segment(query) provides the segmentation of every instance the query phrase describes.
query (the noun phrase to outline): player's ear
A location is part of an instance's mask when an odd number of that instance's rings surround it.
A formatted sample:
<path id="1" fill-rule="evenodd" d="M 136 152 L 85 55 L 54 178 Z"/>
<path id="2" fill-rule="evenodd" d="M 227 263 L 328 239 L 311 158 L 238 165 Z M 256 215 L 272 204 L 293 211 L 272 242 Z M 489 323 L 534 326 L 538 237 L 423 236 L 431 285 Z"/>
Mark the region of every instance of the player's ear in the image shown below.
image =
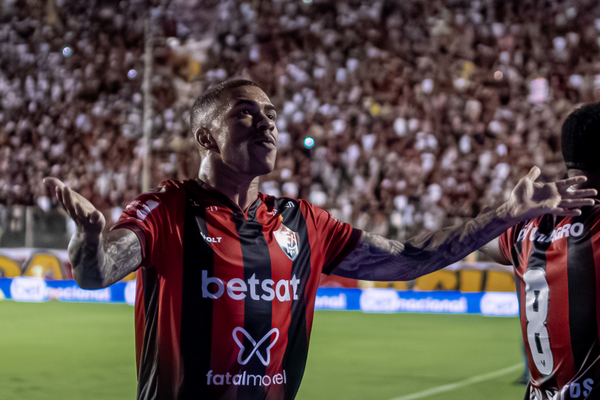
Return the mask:
<path id="1" fill-rule="evenodd" d="M 201 149 L 206 151 L 209 150 L 219 150 L 216 142 L 208 129 L 205 127 L 199 126 L 194 133 L 194 138 L 197 143 Z"/>

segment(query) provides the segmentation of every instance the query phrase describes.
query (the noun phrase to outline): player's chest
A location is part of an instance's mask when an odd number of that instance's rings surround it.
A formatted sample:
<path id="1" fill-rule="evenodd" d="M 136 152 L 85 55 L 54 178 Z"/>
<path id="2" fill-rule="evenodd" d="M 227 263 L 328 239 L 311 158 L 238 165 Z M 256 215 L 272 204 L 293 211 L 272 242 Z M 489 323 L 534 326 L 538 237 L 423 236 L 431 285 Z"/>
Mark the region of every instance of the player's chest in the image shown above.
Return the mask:
<path id="1" fill-rule="evenodd" d="M 276 265 L 280 267 L 291 266 L 301 253 L 304 246 L 308 246 L 294 225 L 295 221 L 284 217 L 275 210 L 271 211 L 260 209 L 252 216 L 220 206 L 208 206 L 201 212 L 194 213 L 186 222 L 192 224 L 198 235 L 190 235 L 186 240 L 185 246 L 203 245 L 210 247 L 213 255 L 214 262 L 232 267 L 256 268 Z M 197 241 L 202 243 L 193 243 Z"/>

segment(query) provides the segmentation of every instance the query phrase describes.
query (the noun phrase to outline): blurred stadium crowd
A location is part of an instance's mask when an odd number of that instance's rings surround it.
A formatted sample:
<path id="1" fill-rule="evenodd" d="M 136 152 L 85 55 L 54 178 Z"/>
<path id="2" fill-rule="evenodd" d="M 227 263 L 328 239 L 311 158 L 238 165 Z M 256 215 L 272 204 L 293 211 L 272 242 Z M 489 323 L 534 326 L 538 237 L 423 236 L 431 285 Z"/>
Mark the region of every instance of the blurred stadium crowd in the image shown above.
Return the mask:
<path id="1" fill-rule="evenodd" d="M 516 181 L 534 164 L 541 167 L 549 180 L 564 174 L 560 153 L 560 125 L 575 104 L 600 100 L 600 3 L 593 0 L 479 0 L 402 0 L 254 0 L 250 1 L 180 0 L 169 1 L 2 0 L 0 32 L 0 216 L 5 232 L 22 211 L 13 205 L 33 205 L 47 211 L 51 208 L 40 181 L 47 175 L 58 176 L 104 211 L 110 224 L 119 217 L 121 209 L 141 192 L 144 50 L 144 21 L 151 18 L 154 48 L 152 84 L 152 185 L 166 179 L 188 179 L 196 177 L 199 155 L 189 131 L 189 109 L 204 88 L 229 78 L 247 77 L 256 81 L 278 106 L 279 152 L 276 169 L 260 181 L 263 193 L 305 198 L 358 228 L 402 239 L 424 229 L 437 229 L 478 213 L 484 207 L 506 199 Z M 315 139 L 311 150 L 302 145 L 306 136 Z"/>

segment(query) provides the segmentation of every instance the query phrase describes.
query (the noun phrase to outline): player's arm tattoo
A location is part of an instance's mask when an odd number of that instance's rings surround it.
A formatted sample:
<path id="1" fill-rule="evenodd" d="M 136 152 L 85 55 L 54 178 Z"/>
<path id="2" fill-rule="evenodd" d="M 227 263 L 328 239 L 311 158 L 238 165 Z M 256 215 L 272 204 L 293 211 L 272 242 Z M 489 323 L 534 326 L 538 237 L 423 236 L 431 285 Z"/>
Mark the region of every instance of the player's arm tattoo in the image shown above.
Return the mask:
<path id="1" fill-rule="evenodd" d="M 81 233 L 74 234 L 69 244 L 69 255 L 73 268 L 74 276 L 79 285 L 84 288 L 91 289 L 106 287 L 120 280 L 138 268 L 142 261 L 142 250 L 140 241 L 135 233 L 128 229 L 115 229 L 105 237 L 101 235 L 97 238 L 90 238 Z"/>
<path id="2" fill-rule="evenodd" d="M 404 243 L 367 232 L 363 232 L 362 237 L 357 246 L 332 272 L 333 274 L 356 279 L 382 281 L 390 281 L 411 280 L 426 274 L 433 272 L 460 260 L 470 253 L 478 249 L 503 232 L 515 222 L 509 217 L 506 207 L 502 206 L 495 210 L 484 212 L 463 224 L 442 229 L 435 232 L 427 232 L 410 239 Z"/>

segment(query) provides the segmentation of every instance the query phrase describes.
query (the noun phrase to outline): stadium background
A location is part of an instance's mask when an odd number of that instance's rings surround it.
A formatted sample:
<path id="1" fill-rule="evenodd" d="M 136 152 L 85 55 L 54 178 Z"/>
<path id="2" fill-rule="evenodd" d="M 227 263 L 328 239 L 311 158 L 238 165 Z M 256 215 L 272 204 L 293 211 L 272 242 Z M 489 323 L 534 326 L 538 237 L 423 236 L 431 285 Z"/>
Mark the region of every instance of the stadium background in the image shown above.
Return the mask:
<path id="1" fill-rule="evenodd" d="M 516 182 L 534 164 L 542 168 L 545 180 L 563 177 L 559 138 L 561 122 L 577 103 L 600 101 L 600 4 L 590 0 L 461 1 L 257 0 L 252 1 L 178 0 L 164 1 L 0 0 L 0 248 L 65 248 L 73 226 L 46 196 L 41 181 L 44 176 L 56 176 L 88 198 L 114 223 L 123 208 L 146 187 L 167 179 L 193 179 L 200 160 L 189 131 L 189 111 L 196 96 L 212 84 L 234 77 L 250 77 L 262 86 L 279 109 L 279 154 L 275 170 L 260 181 L 264 193 L 306 198 L 359 228 L 399 239 L 459 222 L 505 199 Z M 381 284 L 399 289 L 511 290 L 506 273 L 474 254 L 459 271 L 444 271 L 420 286 L 418 282 Z M 8 258 L 0 274 L 57 278 L 56 269 L 40 269 L 31 256 Z M 518 334 L 514 319 L 500 319 L 511 325 L 513 364 L 519 361 Z M 465 376 L 502 369 L 511 362 L 488 368 L 473 368 L 464 360 Z M 432 316 L 442 331 L 450 323 L 446 316 Z M 3 302 L 0 309 L 10 314 L 15 304 Z M 328 286 L 357 284 L 336 280 Z M 32 311 L 34 320 L 49 311 Z M 325 313 L 317 316 L 323 320 L 338 318 Z M 431 364 L 441 355 L 423 357 Z M 25 314 L 35 308 L 23 308 L 14 315 Z M 359 327 L 366 317 L 356 313 Z M 348 365 L 341 360 L 329 368 Z M 490 318 L 480 324 L 494 326 Z M 428 381 L 423 389 L 438 385 Z"/>

